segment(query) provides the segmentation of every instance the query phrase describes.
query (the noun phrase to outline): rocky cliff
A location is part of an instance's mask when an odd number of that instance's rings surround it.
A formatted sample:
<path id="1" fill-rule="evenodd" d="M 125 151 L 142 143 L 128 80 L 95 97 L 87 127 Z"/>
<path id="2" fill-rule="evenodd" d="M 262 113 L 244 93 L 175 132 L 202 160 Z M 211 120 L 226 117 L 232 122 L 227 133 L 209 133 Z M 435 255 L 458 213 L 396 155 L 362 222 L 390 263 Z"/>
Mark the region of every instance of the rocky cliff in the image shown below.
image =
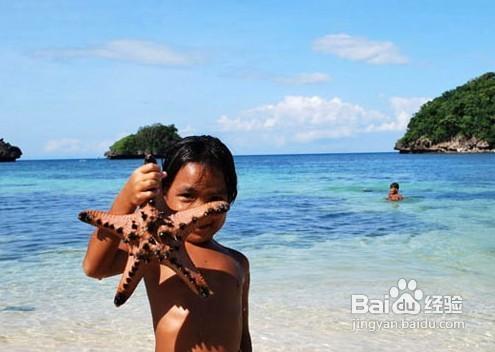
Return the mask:
<path id="1" fill-rule="evenodd" d="M 15 146 L 13 146 L 10 144 L 4 141 L 3 138 L 0 138 L 0 162 L 10 161 L 14 161 L 19 158 L 22 154 L 22 152 L 19 147 Z"/>
<path id="2" fill-rule="evenodd" d="M 466 138 L 462 136 L 457 136 L 448 141 L 437 143 L 432 143 L 432 141 L 426 137 L 421 137 L 413 142 L 410 143 L 406 146 L 401 145 L 399 140 L 394 149 L 398 150 L 402 153 L 426 153 L 430 152 L 451 153 L 472 153 L 491 152 L 495 152 L 495 148 L 494 150 L 487 141 L 477 139 L 476 137 Z"/>

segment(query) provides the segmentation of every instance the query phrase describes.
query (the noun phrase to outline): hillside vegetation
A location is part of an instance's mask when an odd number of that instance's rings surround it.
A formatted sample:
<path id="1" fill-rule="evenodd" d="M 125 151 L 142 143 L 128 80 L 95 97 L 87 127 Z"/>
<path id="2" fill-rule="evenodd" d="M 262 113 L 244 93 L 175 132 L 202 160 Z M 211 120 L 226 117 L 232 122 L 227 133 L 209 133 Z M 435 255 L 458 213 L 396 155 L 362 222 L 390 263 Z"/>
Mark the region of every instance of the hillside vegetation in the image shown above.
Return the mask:
<path id="1" fill-rule="evenodd" d="M 470 81 L 463 85 L 445 92 L 440 96 L 424 104 L 420 109 L 411 119 L 408 125 L 406 134 L 397 142 L 395 149 L 405 152 L 444 151 L 483 151 L 495 148 L 495 73 L 490 72 Z"/>

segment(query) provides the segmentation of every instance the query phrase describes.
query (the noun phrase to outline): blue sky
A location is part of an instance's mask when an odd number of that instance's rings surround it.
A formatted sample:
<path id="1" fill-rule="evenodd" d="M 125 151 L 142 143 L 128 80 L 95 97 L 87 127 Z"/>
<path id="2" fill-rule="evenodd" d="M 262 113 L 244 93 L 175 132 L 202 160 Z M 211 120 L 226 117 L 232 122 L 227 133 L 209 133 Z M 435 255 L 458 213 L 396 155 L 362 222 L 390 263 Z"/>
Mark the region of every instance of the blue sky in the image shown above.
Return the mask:
<path id="1" fill-rule="evenodd" d="M 23 148 L 25 159 L 101 157 L 111 143 L 145 125 L 157 122 L 176 125 L 181 135 L 212 134 L 224 140 L 236 154 L 351 152 L 371 152 L 392 151 L 394 143 L 404 133 L 409 117 L 426 101 L 485 72 L 495 70 L 495 48 L 493 42 L 495 5 L 489 1 L 346 1 L 23 1 L 0 1 L 0 137 Z"/>

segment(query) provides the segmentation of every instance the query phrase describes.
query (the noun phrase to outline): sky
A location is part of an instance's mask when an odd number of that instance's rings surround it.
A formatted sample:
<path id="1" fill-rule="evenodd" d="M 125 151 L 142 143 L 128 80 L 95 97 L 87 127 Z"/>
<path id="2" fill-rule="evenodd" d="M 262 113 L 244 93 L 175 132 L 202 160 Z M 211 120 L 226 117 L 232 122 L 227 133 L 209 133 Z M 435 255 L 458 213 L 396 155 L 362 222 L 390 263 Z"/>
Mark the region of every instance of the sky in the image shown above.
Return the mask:
<path id="1" fill-rule="evenodd" d="M 208 134 L 221 138 L 236 155 L 261 154 L 380 152 L 392 152 L 395 142 L 405 133 L 409 119 L 425 102 L 488 71 L 495 71 L 494 21 L 495 3 L 487 1 L 216 1 L 0 1 L 0 138 L 23 149 L 23 159 L 100 158 L 113 142 L 152 123 L 175 124 L 181 136 Z"/>

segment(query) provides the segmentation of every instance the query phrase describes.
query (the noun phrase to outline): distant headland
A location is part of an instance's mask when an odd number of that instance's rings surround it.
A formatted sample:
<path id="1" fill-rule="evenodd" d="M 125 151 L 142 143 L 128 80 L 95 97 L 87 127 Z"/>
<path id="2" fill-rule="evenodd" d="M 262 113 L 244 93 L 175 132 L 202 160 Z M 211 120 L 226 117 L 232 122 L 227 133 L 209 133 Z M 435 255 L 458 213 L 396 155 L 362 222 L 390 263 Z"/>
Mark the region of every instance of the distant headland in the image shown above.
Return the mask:
<path id="1" fill-rule="evenodd" d="M 9 143 L 5 142 L 3 138 L 0 138 L 0 162 L 12 162 L 21 157 L 22 153 L 21 149 L 17 146 L 13 146 Z"/>
<path id="2" fill-rule="evenodd" d="M 411 119 L 408 125 L 406 134 L 397 142 L 394 148 L 402 153 L 448 152 L 495 152 L 495 73 L 489 72 L 454 89 L 445 92 L 440 96 L 424 104 L 420 109 Z"/>
<path id="3" fill-rule="evenodd" d="M 126 136 L 115 142 L 104 155 L 109 159 L 132 159 L 143 158 L 146 153 L 151 153 L 159 158 L 164 156 L 165 151 L 170 144 L 181 139 L 177 132 L 177 128 L 172 124 L 167 126 L 159 123 L 148 126 L 140 127 L 137 133 Z"/>

